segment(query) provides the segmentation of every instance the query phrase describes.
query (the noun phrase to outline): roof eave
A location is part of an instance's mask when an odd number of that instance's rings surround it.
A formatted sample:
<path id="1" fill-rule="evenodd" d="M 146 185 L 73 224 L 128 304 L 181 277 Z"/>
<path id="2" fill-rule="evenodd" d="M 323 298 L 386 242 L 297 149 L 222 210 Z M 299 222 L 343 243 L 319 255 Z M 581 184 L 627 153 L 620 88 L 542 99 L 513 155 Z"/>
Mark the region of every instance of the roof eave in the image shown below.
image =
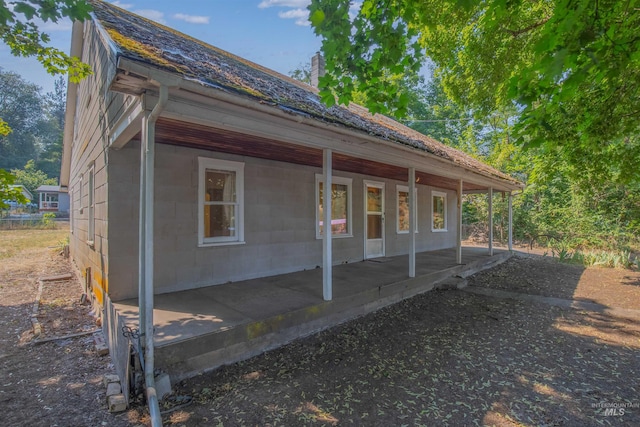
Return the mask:
<path id="1" fill-rule="evenodd" d="M 195 81 L 185 79 L 176 74 L 158 68 L 150 64 L 141 62 L 122 55 L 118 58 L 117 66 L 118 70 L 110 89 L 119 92 L 138 95 L 148 91 L 156 91 L 160 84 L 173 88 L 172 92 L 188 93 L 201 96 L 215 102 L 223 102 L 241 107 L 255 112 L 279 117 L 288 121 L 291 126 L 312 126 L 339 135 L 337 139 L 343 142 L 345 138 L 352 140 L 372 143 L 390 148 L 402 154 L 392 163 L 399 166 L 408 167 L 424 168 L 424 162 L 414 162 L 416 155 L 440 165 L 442 169 L 452 169 L 453 173 L 446 173 L 441 169 L 440 175 L 456 179 L 461 176 L 465 176 L 468 181 L 494 188 L 498 191 L 512 191 L 521 189 L 525 186 L 515 180 L 509 180 L 485 174 L 465 167 L 450 160 L 442 158 L 434 154 L 398 142 L 387 140 L 367 134 L 366 132 L 284 111 L 279 107 L 266 104 L 225 91 L 219 88 L 205 86 Z M 350 154 L 348 147 L 343 144 L 335 149 Z M 308 144 L 308 141 L 297 141 L 302 144 Z"/>

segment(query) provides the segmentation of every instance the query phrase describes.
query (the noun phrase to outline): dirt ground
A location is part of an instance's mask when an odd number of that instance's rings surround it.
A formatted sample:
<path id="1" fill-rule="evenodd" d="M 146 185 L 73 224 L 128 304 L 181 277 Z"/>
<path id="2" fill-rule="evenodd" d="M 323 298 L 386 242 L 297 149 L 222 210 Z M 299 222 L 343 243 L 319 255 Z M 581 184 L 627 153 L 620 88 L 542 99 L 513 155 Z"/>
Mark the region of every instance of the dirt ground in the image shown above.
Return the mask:
<path id="1" fill-rule="evenodd" d="M 106 387 L 102 383 L 103 375 L 114 372 L 109 357 L 101 357 L 96 354 L 92 335 L 84 335 L 72 338 L 38 343 L 38 341 L 91 331 L 97 328 L 89 306 L 81 303 L 82 288 L 76 279 L 44 282 L 42 295 L 37 316 L 43 331 L 39 337 L 34 337 L 31 316 L 38 291 L 37 279 L 71 272 L 68 261 L 60 254 L 60 248 L 68 232 L 68 226 L 57 230 L 0 230 L 0 379 L 0 426 L 130 426 L 126 415 L 115 416 L 107 412 Z"/>
<path id="2" fill-rule="evenodd" d="M 557 426 L 640 425 L 640 320 L 595 312 L 563 308 L 543 303 L 477 295 L 462 289 L 430 292 L 251 359 L 182 382 L 175 387 L 176 397 L 162 406 L 164 425 L 186 426 L 369 425 L 436 425 Z M 107 413 L 102 375 L 113 372 L 109 357 L 96 356 L 91 335 L 34 345 L 30 317 L 37 289 L 36 278 L 69 270 L 68 263 L 53 250 L 28 248 L 0 258 L 0 409 L 3 413 L 1 425 L 22 426 L 110 426 L 147 425 L 146 408 L 139 406 L 117 416 Z M 592 302 L 627 309 L 640 309 L 640 271 L 595 269 L 562 264 L 545 257 L 515 257 L 497 267 L 469 278 L 469 289 L 484 288 Z M 58 281 L 45 285 L 39 316 L 45 338 L 89 330 L 95 326 L 87 307 L 80 303 L 81 288 L 76 281 Z M 8 239 L 0 232 L 0 247 Z M 63 314 L 74 322 L 61 321 Z"/>

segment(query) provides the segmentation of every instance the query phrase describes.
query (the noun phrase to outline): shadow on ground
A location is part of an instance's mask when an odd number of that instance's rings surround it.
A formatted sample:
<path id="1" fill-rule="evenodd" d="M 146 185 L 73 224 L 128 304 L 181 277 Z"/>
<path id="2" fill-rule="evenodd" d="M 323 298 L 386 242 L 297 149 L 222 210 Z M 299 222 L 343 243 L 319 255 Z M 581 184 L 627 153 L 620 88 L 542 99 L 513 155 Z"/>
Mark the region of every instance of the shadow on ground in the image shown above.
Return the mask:
<path id="1" fill-rule="evenodd" d="M 246 361 L 183 382 L 177 386 L 177 393 L 194 397 L 192 405 L 165 413 L 165 423 L 192 426 L 222 423 L 226 425 L 303 425 L 322 424 L 345 425 L 459 425 L 541 426 L 640 425 L 640 411 L 637 391 L 640 387 L 640 361 L 638 357 L 640 326 L 637 321 L 581 310 L 562 308 L 541 303 L 495 298 L 452 290 L 430 292 Z M 469 279 L 472 286 L 493 283 L 511 284 L 509 290 L 540 289 L 551 283 L 556 287 L 556 296 L 570 297 L 577 287 L 583 272 L 577 266 L 568 271 L 561 264 L 525 259 L 515 259 Z"/>

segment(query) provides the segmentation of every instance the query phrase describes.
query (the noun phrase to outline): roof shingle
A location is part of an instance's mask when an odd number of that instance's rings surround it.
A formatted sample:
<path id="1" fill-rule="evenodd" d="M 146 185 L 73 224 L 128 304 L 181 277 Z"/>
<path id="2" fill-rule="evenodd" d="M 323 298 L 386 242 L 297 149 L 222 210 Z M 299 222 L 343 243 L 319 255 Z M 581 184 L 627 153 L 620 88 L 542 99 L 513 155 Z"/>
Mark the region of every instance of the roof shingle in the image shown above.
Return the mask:
<path id="1" fill-rule="evenodd" d="M 169 28 L 99 0 L 92 0 L 94 15 L 117 47 L 118 55 L 155 66 L 206 86 L 233 93 L 239 96 L 253 99 L 257 102 L 268 104 L 294 115 L 300 115 L 362 132 L 372 136 L 422 150 L 484 175 L 518 184 L 517 180 L 468 155 L 439 142 L 383 115 L 372 115 L 363 107 L 353 104 L 348 107 L 338 106 L 327 107 L 320 100 L 317 89 Z"/>

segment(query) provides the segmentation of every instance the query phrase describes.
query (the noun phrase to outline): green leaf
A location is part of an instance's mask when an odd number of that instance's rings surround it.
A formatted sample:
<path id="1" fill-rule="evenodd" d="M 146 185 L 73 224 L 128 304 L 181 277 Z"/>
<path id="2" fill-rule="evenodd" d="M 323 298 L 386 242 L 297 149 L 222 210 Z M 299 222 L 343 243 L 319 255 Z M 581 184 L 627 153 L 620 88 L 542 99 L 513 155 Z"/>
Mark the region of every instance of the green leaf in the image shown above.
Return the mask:
<path id="1" fill-rule="evenodd" d="M 310 21 L 314 27 L 318 27 L 322 25 L 322 24 L 325 20 L 325 14 L 322 10 L 318 9 L 319 10 L 316 10 L 312 13 L 311 14 L 309 18 Z"/>

